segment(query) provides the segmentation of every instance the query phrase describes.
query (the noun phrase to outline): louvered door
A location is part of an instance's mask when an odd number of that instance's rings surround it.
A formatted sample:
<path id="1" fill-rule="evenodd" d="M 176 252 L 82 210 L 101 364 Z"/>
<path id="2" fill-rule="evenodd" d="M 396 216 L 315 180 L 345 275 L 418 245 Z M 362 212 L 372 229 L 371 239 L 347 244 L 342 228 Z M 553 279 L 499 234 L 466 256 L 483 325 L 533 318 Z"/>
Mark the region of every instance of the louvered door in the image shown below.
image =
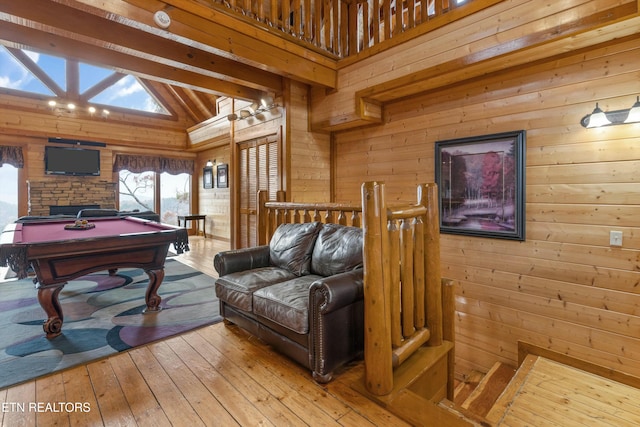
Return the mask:
<path id="1" fill-rule="evenodd" d="M 281 189 L 280 182 L 281 171 L 279 155 L 279 134 L 274 134 L 238 144 L 239 179 L 238 196 L 239 203 L 237 248 L 256 246 L 257 242 L 257 235 L 256 231 L 257 195 L 257 190 L 268 190 L 269 200 L 275 200 L 277 191 Z"/>

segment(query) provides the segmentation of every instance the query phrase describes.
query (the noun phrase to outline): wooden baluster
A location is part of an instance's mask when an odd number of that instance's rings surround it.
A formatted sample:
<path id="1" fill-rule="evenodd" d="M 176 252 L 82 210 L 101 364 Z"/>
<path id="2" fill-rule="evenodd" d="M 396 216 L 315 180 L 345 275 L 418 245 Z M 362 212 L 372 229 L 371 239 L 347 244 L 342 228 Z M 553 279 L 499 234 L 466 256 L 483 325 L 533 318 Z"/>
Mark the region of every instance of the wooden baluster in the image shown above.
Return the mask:
<path id="1" fill-rule="evenodd" d="M 281 15 L 282 23 L 282 27 L 285 32 L 290 32 L 291 30 L 291 16 L 290 1 L 286 0 L 281 2 L 282 11 Z"/>
<path id="2" fill-rule="evenodd" d="M 397 35 L 403 31 L 403 17 L 404 13 L 403 8 L 403 1 L 401 0 L 396 0 L 395 7 L 396 5 L 395 12 L 395 23 L 393 31 L 393 35 Z"/>
<path id="3" fill-rule="evenodd" d="M 371 36 L 371 28 L 369 24 L 370 20 L 369 6 L 368 1 L 360 4 L 361 9 L 362 21 L 362 36 L 361 45 L 359 51 L 366 49 L 370 46 Z"/>
<path id="4" fill-rule="evenodd" d="M 443 338 L 451 343 L 455 343 L 455 326 L 454 322 L 455 314 L 455 283 L 452 279 L 441 279 L 442 287 L 442 296 L 443 300 L 442 304 L 443 308 Z M 455 354 L 455 345 L 448 353 L 448 370 L 447 374 L 448 378 L 447 383 L 447 399 L 452 400 L 454 395 Z"/>
<path id="5" fill-rule="evenodd" d="M 358 227 L 360 227 L 360 219 L 359 212 L 355 210 L 354 210 L 352 211 L 351 212 L 351 217 L 350 222 L 351 220 L 351 226 Z"/>
<path id="6" fill-rule="evenodd" d="M 270 5 L 270 16 L 269 18 L 271 22 L 271 24 L 277 27 L 279 19 L 278 14 L 279 10 L 278 5 L 278 0 L 271 0 Z"/>
<path id="7" fill-rule="evenodd" d="M 434 17 L 435 17 L 439 16 L 443 14 L 443 9 L 447 9 L 442 6 L 445 2 L 448 6 L 448 0 L 433 0 L 434 2 L 434 12 L 435 10 Z"/>
<path id="8" fill-rule="evenodd" d="M 324 48 L 328 51 L 332 51 L 331 26 L 331 0 L 325 0 L 324 3 L 323 21 L 324 41 Z"/>
<path id="9" fill-rule="evenodd" d="M 408 13 L 407 20 L 406 25 L 407 23 L 407 29 L 409 29 L 414 28 L 416 23 L 415 16 L 415 0 L 409 0 L 407 1 Z"/>
<path id="10" fill-rule="evenodd" d="M 280 225 L 284 223 L 284 214 L 283 209 L 277 208 L 275 209 L 276 223 L 276 228 Z"/>
<path id="11" fill-rule="evenodd" d="M 359 4 L 354 2 L 344 6 L 348 9 L 348 13 L 347 18 L 348 31 L 347 38 L 348 38 L 347 55 L 353 55 L 358 52 L 358 48 L 360 44 L 360 33 L 358 30 L 358 17 L 360 6 Z"/>
<path id="12" fill-rule="evenodd" d="M 301 10 L 301 4 L 300 0 L 293 0 L 292 14 L 293 20 L 293 24 L 292 28 L 294 36 L 300 37 L 302 34 Z"/>
<path id="13" fill-rule="evenodd" d="M 321 222 L 321 218 L 320 213 L 318 210 L 319 209 L 314 209 L 314 213 L 312 219 L 313 222 Z"/>
<path id="14" fill-rule="evenodd" d="M 390 294 L 390 260 L 382 254 L 388 253 L 389 247 L 389 237 L 387 231 L 387 215 L 384 197 L 384 185 L 373 182 L 366 182 L 362 187 L 363 220 L 366 231 L 364 242 L 364 312 L 365 336 L 364 349 L 365 371 L 365 384 L 369 392 L 378 395 L 385 395 L 391 393 L 393 386 L 393 376 L 392 355 L 390 337 L 390 302 L 387 296 Z"/>
<path id="15" fill-rule="evenodd" d="M 257 193 L 257 230 L 258 236 L 257 241 L 258 245 L 264 245 L 268 243 L 267 236 L 269 232 L 268 227 L 268 212 L 265 206 L 268 199 L 268 195 L 267 191 L 263 190 L 259 190 Z"/>
<path id="16" fill-rule="evenodd" d="M 420 23 L 426 22 L 429 18 L 428 13 L 428 5 L 429 1 L 434 1 L 432 0 L 421 0 L 420 3 Z"/>
<path id="17" fill-rule="evenodd" d="M 293 209 L 293 217 L 292 222 L 295 223 L 300 223 L 305 221 L 301 221 L 301 217 L 300 212 L 298 209 Z"/>
<path id="18" fill-rule="evenodd" d="M 268 216 L 269 214 L 267 241 L 266 239 L 267 244 L 269 243 L 274 232 L 276 228 L 276 219 L 275 210 L 273 209 L 269 209 Z"/>
<path id="19" fill-rule="evenodd" d="M 414 332 L 414 284 L 413 279 L 414 275 L 413 268 L 413 237 L 410 220 L 403 219 L 400 226 L 401 234 L 401 241 L 402 247 L 400 257 L 401 272 L 400 275 L 401 284 L 402 316 L 402 333 L 405 338 L 410 338 Z"/>
<path id="20" fill-rule="evenodd" d="M 322 47 L 322 29 L 323 21 L 322 23 L 323 15 L 322 8 L 323 2 L 320 0 L 315 0 L 314 3 L 315 7 L 315 11 L 313 19 L 313 35 L 314 45 L 318 47 Z"/>
<path id="21" fill-rule="evenodd" d="M 426 300 L 426 312 L 427 324 L 431 332 L 431 336 L 429 341 L 429 345 L 434 346 L 441 345 L 443 340 L 442 309 L 442 295 L 440 261 L 440 243 L 438 195 L 437 185 L 433 183 L 422 185 L 418 187 L 418 203 L 429 208 L 425 216 L 426 219 L 424 229 L 425 266 Z"/>
<path id="22" fill-rule="evenodd" d="M 416 329 L 421 329 L 426 326 L 425 315 L 425 297 L 426 293 L 425 286 L 425 273 L 424 242 L 423 238 L 424 234 L 424 224 L 421 217 L 416 217 L 414 220 L 414 279 L 414 302 L 415 318 L 414 322 Z"/>
<path id="23" fill-rule="evenodd" d="M 382 42 L 391 38 L 391 23 L 392 25 L 391 18 L 392 16 L 391 11 L 391 2 L 388 0 L 383 0 L 383 10 L 384 32 L 383 36 L 381 39 Z"/>
<path id="24" fill-rule="evenodd" d="M 391 343 L 394 348 L 401 347 L 403 340 L 401 311 L 402 313 L 401 294 L 401 278 L 400 255 L 400 232 L 398 228 L 396 220 L 390 220 L 388 223 L 389 247 L 390 271 L 391 282 L 390 291 L 390 306 L 391 310 L 390 315 L 391 319 L 390 323 L 391 329 Z"/>
<path id="25" fill-rule="evenodd" d="M 313 32 L 313 27 L 312 23 L 313 23 L 312 17 L 314 11 L 311 5 L 311 0 L 304 0 L 304 22 L 302 32 L 302 36 L 303 34 L 305 40 L 309 42 L 313 40 L 314 33 Z"/>
<path id="26" fill-rule="evenodd" d="M 346 225 L 347 223 L 347 219 L 345 215 L 343 210 L 339 210 L 338 213 L 337 219 L 337 223 L 341 225 Z"/>

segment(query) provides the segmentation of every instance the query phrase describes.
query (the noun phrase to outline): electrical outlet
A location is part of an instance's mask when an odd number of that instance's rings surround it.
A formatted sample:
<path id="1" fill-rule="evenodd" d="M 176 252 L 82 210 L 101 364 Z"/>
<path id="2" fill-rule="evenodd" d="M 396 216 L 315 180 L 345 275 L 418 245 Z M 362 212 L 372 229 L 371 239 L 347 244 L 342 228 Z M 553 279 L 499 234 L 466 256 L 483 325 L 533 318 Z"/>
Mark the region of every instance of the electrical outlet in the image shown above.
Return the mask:
<path id="1" fill-rule="evenodd" d="M 610 246 L 622 247 L 622 243 L 623 233 L 620 231 L 610 231 Z"/>

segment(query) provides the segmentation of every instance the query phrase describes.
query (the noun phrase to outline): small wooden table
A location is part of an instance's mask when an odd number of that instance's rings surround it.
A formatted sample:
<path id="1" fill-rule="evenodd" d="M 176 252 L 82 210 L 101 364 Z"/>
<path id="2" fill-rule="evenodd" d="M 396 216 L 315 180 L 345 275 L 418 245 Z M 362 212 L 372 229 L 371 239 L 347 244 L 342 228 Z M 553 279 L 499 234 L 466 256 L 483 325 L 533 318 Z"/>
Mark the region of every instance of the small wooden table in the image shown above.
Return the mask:
<path id="1" fill-rule="evenodd" d="M 183 220 L 185 229 L 187 225 L 187 221 L 194 220 L 196 221 L 196 236 L 199 232 L 199 220 L 202 220 L 202 225 L 203 235 L 206 239 L 206 215 L 194 214 L 188 214 L 186 215 L 180 215 L 176 218 L 178 218 L 178 226 L 180 227 Z"/>

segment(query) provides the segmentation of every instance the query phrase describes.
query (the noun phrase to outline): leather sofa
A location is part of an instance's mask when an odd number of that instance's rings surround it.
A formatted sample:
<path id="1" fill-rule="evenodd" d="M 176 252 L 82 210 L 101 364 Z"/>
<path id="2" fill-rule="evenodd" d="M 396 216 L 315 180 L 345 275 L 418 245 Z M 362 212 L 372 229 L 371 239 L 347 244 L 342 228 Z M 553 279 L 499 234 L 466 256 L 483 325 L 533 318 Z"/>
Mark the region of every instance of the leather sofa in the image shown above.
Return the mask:
<path id="1" fill-rule="evenodd" d="M 219 275 L 215 283 L 215 291 L 220 303 L 220 312 L 226 323 L 233 323 L 259 337 L 277 350 L 311 370 L 315 380 L 320 383 L 329 382 L 337 369 L 346 363 L 361 356 L 363 351 L 364 334 L 362 249 L 363 237 L 361 228 L 315 222 L 299 224 L 282 224 L 275 231 L 268 245 L 222 252 L 215 255 L 214 266 Z"/>

